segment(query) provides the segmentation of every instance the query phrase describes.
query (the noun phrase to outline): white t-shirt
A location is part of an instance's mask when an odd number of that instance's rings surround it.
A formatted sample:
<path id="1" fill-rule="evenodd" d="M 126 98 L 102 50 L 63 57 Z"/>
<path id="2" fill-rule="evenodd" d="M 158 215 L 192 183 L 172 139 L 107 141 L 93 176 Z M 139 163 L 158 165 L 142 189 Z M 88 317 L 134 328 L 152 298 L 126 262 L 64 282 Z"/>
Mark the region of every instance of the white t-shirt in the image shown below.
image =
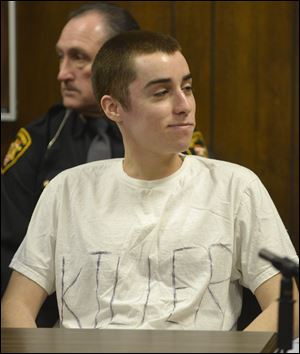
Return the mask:
<path id="1" fill-rule="evenodd" d="M 11 267 L 35 281 L 49 293 L 57 291 L 61 325 L 70 328 L 129 328 L 227 330 L 234 329 L 241 309 L 241 284 L 253 291 L 261 284 L 278 272 L 271 264 L 258 257 L 259 249 L 264 248 L 277 254 L 297 259 L 296 253 L 283 224 L 269 195 L 257 176 L 246 168 L 231 163 L 187 155 L 180 169 L 170 176 L 159 180 L 147 181 L 129 177 L 123 170 L 122 159 L 98 161 L 75 167 L 59 174 L 45 189 L 36 207 L 25 238 L 11 263 Z"/>

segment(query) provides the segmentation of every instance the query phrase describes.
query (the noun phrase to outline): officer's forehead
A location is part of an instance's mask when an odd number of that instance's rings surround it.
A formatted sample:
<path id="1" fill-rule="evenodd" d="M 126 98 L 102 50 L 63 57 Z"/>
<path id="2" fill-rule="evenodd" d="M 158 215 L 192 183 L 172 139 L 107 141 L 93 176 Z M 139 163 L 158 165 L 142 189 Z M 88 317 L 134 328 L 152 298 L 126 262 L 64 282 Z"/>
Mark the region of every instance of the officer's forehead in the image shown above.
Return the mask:
<path id="1" fill-rule="evenodd" d="M 108 39 L 109 29 L 106 23 L 104 16 L 98 13 L 94 12 L 88 12 L 88 13 L 78 17 L 72 18 L 64 27 L 56 44 L 56 48 L 61 50 L 72 47 L 83 47 L 88 48 L 96 45 L 98 50 L 102 44 Z"/>

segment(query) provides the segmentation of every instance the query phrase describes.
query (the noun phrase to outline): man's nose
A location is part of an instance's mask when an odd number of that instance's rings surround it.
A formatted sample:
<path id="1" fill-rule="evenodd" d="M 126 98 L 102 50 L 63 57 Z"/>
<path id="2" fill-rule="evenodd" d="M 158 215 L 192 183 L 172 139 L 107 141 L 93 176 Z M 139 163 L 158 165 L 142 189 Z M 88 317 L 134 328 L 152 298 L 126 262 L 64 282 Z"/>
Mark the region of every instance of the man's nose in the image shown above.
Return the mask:
<path id="1" fill-rule="evenodd" d="M 69 60 L 67 59 L 62 59 L 59 66 L 59 71 L 57 77 L 58 81 L 64 81 L 73 79 L 74 77 L 73 69 L 71 64 Z"/>
<path id="2" fill-rule="evenodd" d="M 177 114 L 187 114 L 191 111 L 192 107 L 191 97 L 186 95 L 186 94 L 184 91 L 180 90 L 175 94 L 174 101 L 174 112 Z"/>

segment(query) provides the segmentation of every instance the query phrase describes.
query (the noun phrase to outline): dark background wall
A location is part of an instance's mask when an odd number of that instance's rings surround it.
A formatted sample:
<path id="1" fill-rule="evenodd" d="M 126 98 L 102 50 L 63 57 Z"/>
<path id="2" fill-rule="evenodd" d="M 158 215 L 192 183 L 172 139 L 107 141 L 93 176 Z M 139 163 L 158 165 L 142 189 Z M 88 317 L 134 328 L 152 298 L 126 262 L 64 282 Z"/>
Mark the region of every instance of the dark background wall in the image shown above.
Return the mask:
<path id="1" fill-rule="evenodd" d="M 299 244 L 299 84 L 299 5 L 297 1 L 111 1 L 129 9 L 144 29 L 155 30 L 173 35 L 180 41 L 183 51 L 189 62 L 194 82 L 194 90 L 197 103 L 197 125 L 203 132 L 210 151 L 217 158 L 241 164 L 251 169 L 258 174 L 273 199 L 297 249 Z M 2 159 L 17 130 L 47 110 L 48 107 L 60 99 L 59 88 L 56 78 L 58 66 L 55 51 L 55 45 L 69 11 L 81 5 L 85 1 L 17 1 L 17 34 L 18 118 L 16 122 L 1 122 L 1 155 Z"/>

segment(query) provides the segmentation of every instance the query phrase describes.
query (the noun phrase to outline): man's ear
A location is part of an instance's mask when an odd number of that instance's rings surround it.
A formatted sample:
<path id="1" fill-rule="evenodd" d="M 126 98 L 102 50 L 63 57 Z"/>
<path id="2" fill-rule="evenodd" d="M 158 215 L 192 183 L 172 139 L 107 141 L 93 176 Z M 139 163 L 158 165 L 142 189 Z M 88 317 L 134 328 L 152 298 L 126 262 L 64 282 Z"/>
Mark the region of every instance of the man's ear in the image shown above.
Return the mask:
<path id="1" fill-rule="evenodd" d="M 121 122 L 120 113 L 120 103 L 110 95 L 104 95 L 101 99 L 100 103 L 103 111 L 104 111 L 105 115 L 113 121 L 117 123 L 119 123 Z"/>

